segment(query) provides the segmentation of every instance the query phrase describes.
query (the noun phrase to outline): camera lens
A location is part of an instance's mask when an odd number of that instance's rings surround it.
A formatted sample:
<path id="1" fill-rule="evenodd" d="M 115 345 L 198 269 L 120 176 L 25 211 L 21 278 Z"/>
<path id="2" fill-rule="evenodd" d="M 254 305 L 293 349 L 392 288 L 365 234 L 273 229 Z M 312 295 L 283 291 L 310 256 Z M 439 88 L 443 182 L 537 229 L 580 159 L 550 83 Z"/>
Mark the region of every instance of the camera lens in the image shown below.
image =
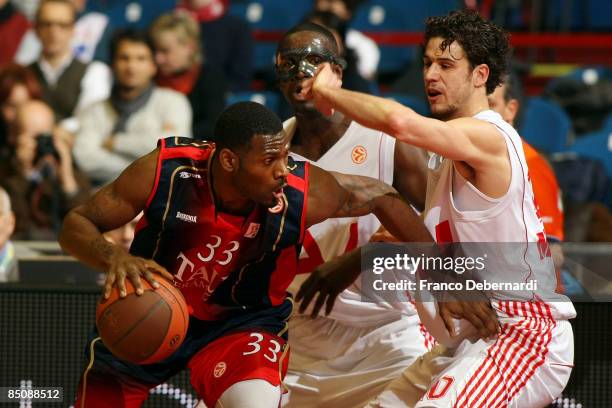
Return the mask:
<path id="1" fill-rule="evenodd" d="M 37 160 L 47 155 L 54 155 L 57 159 L 58 155 L 54 145 L 52 135 L 47 133 L 43 134 L 39 134 L 36 138 L 37 142 L 36 153 Z"/>

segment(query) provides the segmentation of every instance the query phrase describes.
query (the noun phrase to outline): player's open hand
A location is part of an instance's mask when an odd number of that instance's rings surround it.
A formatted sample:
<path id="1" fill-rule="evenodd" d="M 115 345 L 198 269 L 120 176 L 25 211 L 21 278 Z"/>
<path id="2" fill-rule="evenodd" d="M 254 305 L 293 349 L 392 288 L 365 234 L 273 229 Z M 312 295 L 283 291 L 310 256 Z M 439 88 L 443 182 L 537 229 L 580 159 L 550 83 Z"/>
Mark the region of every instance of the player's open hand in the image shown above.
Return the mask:
<path id="1" fill-rule="evenodd" d="M 455 327 L 453 319 L 466 319 L 477 329 L 481 338 L 486 340 L 496 337 L 500 330 L 500 325 L 496 314 L 488 300 L 477 301 L 473 300 L 456 300 L 452 301 L 438 302 L 439 312 L 447 330 L 452 337 L 456 337 Z"/>
<path id="2" fill-rule="evenodd" d="M 336 297 L 353 283 L 361 273 L 360 256 L 360 251 L 356 250 L 334 259 L 320 266 L 312 272 L 308 278 L 301 286 L 295 299 L 301 303 L 299 310 L 302 314 L 307 308 L 316 295 L 316 300 L 311 315 L 313 318 L 318 316 L 319 312 L 324 304 L 326 305 L 325 311 L 325 315 L 329 315 L 333 307 Z"/>
<path id="3" fill-rule="evenodd" d="M 116 285 L 119 291 L 120 297 L 125 297 L 127 294 L 125 283 L 126 278 L 130 279 L 135 289 L 137 295 L 142 295 L 144 292 L 140 278 L 143 277 L 150 283 L 153 288 L 157 289 L 160 285 L 156 282 L 154 274 L 158 274 L 171 281 L 173 280 L 173 275 L 169 273 L 166 269 L 155 262 L 155 261 L 134 256 L 122 249 L 118 249 L 112 256 L 104 287 L 104 298 L 107 299 L 110 295 L 113 286 Z"/>

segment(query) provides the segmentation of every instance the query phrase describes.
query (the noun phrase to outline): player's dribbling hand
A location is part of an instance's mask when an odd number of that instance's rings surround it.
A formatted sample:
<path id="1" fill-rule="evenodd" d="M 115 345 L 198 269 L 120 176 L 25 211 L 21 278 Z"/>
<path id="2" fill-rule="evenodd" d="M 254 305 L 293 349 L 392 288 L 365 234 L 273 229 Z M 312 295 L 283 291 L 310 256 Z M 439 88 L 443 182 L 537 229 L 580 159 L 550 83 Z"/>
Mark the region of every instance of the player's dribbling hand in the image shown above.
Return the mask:
<path id="1" fill-rule="evenodd" d="M 326 304 L 325 315 L 329 315 L 333 307 L 336 297 L 353 283 L 361 273 L 360 254 L 359 249 L 343 255 L 321 265 L 312 272 L 308 278 L 301 286 L 296 297 L 296 301 L 301 302 L 299 310 L 302 314 L 307 308 L 317 294 L 317 298 L 310 317 L 316 317 L 324 304 Z"/>
<path id="2" fill-rule="evenodd" d="M 455 326 L 453 319 L 466 319 L 477 329 L 481 338 L 485 340 L 495 338 L 500 331 L 500 325 L 496 314 L 488 300 L 478 301 L 471 300 L 467 301 L 457 300 L 459 301 L 446 301 L 438 303 L 439 312 L 447 330 L 452 337 L 456 337 Z"/>
<path id="3" fill-rule="evenodd" d="M 113 286 L 116 285 L 122 298 L 127 295 L 125 284 L 126 277 L 130 279 L 136 291 L 136 295 L 142 295 L 144 292 L 140 278 L 143 277 L 150 283 L 153 288 L 157 289 L 160 285 L 156 282 L 154 274 L 158 274 L 172 282 L 174 276 L 154 261 L 134 256 L 123 250 L 118 250 L 112 256 L 104 287 L 104 298 L 107 299 L 110 295 Z"/>

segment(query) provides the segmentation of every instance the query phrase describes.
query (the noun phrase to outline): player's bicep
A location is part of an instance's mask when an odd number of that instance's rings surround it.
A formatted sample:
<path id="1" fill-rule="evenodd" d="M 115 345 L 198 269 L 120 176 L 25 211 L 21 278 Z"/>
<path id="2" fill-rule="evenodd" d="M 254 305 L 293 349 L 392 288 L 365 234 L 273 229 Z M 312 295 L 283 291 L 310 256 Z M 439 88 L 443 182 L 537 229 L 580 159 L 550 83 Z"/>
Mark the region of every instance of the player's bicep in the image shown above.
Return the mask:
<path id="1" fill-rule="evenodd" d="M 376 206 L 376 200 L 388 196 L 393 196 L 401 200 L 396 190 L 392 187 L 376 179 L 364 176 L 350 175 L 334 172 L 330 172 L 311 166 L 315 171 L 311 173 L 311 183 L 307 219 L 308 225 L 320 222 L 328 218 L 362 216 L 373 212 Z"/>
<path id="2" fill-rule="evenodd" d="M 457 161 L 463 161 L 469 164 L 472 168 L 485 170 L 488 166 L 506 155 L 506 144 L 502 135 L 493 124 L 472 118 L 459 118 L 446 123 L 450 128 L 451 138 L 454 134 L 458 140 L 450 145 L 453 149 L 452 156 L 457 156 L 454 158 L 450 155 L 444 156 Z"/>
<path id="3" fill-rule="evenodd" d="M 152 191 L 156 179 L 158 149 L 139 159 L 126 168 L 117 179 L 103 187 L 85 203 L 74 210 L 78 214 L 84 217 L 97 226 L 103 232 L 117 228 L 128 223 L 145 208 L 148 199 Z"/>
<path id="4" fill-rule="evenodd" d="M 490 162 L 493 156 L 503 153 L 504 143 L 503 138 L 491 123 L 471 118 L 460 118 L 445 122 L 436 119 L 423 117 L 419 115 L 408 115 L 404 116 L 396 115 L 391 125 L 395 136 L 400 140 L 438 154 L 455 161 L 463 161 L 474 167 L 481 167 L 482 163 Z"/>
<path id="5" fill-rule="evenodd" d="M 314 165 L 310 165 L 309 190 L 306 220 L 307 227 L 336 216 L 347 200 L 348 193 L 339 183 L 334 175 Z"/>

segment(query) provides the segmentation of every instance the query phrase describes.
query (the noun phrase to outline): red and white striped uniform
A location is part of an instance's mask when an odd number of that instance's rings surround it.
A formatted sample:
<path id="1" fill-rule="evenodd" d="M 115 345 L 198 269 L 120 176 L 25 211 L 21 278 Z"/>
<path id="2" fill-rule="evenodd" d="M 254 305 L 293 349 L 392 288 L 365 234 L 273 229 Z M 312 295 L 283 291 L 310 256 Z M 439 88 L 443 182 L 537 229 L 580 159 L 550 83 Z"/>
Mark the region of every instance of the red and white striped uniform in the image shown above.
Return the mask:
<path id="1" fill-rule="evenodd" d="M 420 303 L 417 308 L 422 321 L 438 341 L 446 346 L 434 349 L 423 361 L 408 370 L 375 401 L 380 406 L 437 407 L 538 407 L 547 405 L 560 394 L 567 383 L 573 362 L 573 335 L 568 319 L 575 317 L 575 310 L 568 298 L 554 293 L 555 272 L 552 260 L 548 254 L 543 225 L 537 213 L 520 138 L 514 129 L 490 109 L 474 116 L 494 125 L 505 140 L 511 165 L 512 177 L 507 193 L 496 199 L 488 197 L 460 175 L 452 161 L 435 155 L 431 159 L 425 215 L 425 224 L 438 242 L 484 243 L 467 248 L 493 251 L 496 256 L 489 256 L 485 273 L 493 276 L 478 276 L 488 280 L 520 282 L 531 276 L 539 280 L 538 290 L 518 298 L 516 292 L 487 292 L 502 326 L 501 333 L 496 340 L 485 341 L 478 339 L 472 326 L 464 320 L 457 322 L 460 339 L 450 339 L 438 314 L 435 303 Z M 419 393 L 420 401 L 412 394 L 401 390 L 427 390 Z"/>

